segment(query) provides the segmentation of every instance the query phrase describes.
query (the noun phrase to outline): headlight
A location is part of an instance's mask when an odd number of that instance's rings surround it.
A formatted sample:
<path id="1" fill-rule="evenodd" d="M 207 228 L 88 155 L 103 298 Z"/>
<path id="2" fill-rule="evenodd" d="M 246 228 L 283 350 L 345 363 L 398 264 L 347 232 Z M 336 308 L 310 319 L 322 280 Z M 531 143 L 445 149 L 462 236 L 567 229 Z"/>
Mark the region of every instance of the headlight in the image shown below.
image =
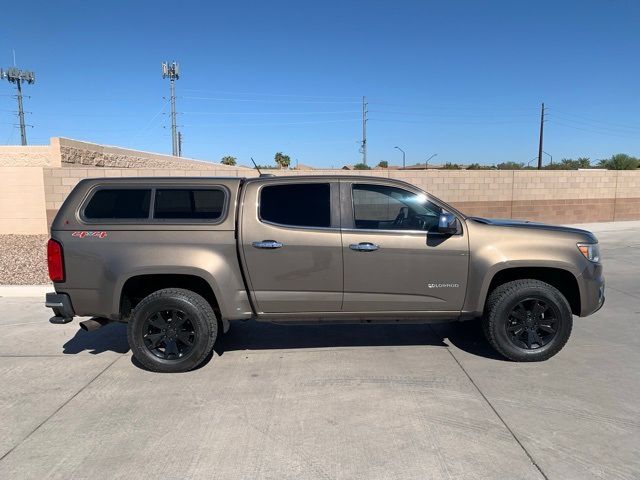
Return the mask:
<path id="1" fill-rule="evenodd" d="M 600 257 L 599 248 L 598 244 L 594 244 L 578 243 L 577 246 L 580 251 L 584 256 L 586 258 L 590 261 L 596 263 L 600 261 Z"/>

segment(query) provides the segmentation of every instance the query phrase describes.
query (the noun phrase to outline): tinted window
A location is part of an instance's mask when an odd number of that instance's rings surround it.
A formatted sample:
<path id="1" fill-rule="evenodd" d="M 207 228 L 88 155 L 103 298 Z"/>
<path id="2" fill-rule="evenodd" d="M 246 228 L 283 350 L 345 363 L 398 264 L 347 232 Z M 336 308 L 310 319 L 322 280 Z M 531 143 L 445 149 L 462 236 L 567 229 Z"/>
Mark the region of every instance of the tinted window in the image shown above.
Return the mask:
<path id="1" fill-rule="evenodd" d="M 286 225 L 308 227 L 327 227 L 331 226 L 330 213 L 330 184 L 314 183 L 308 184 L 287 184 L 267 186 L 262 188 L 260 198 L 260 218 L 266 221 Z"/>
<path id="2" fill-rule="evenodd" d="M 225 192 L 220 189 L 157 189 L 155 195 L 154 218 L 159 219 L 201 219 L 212 220 L 219 219 L 223 212 L 225 197 Z"/>
<path id="3" fill-rule="evenodd" d="M 84 211 L 84 216 L 89 219 L 143 219 L 148 218 L 149 214 L 151 190 L 147 189 L 100 189 L 94 194 Z"/>
<path id="4" fill-rule="evenodd" d="M 430 231 L 436 229 L 442 209 L 428 200 L 424 194 L 417 194 L 395 187 L 380 185 L 369 185 L 364 184 L 352 186 L 355 228 L 364 229 L 399 230 L 423 230 Z"/>

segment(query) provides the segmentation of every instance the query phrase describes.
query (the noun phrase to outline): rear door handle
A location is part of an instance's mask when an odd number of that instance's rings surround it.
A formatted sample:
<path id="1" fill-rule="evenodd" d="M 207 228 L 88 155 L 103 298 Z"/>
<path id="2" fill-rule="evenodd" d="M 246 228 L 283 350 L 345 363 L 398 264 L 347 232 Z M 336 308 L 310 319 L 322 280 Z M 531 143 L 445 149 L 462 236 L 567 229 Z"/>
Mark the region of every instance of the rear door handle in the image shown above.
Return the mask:
<path id="1" fill-rule="evenodd" d="M 368 242 L 361 242 L 363 243 L 355 244 L 351 244 L 349 248 L 355 251 L 370 252 L 378 250 L 380 247 L 376 244 Z"/>
<path id="2" fill-rule="evenodd" d="M 283 244 L 277 241 L 273 240 L 265 240 L 261 241 L 257 241 L 252 243 L 252 246 L 256 248 L 265 249 L 275 249 L 280 248 L 284 245 Z"/>

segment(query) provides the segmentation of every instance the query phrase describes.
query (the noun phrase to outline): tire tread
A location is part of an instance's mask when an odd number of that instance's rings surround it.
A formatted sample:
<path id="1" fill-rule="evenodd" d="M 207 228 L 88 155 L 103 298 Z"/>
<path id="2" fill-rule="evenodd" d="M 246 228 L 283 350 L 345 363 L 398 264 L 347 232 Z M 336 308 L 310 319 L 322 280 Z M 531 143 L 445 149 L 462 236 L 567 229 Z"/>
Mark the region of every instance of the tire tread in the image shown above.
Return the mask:
<path id="1" fill-rule="evenodd" d="M 568 340 L 572 329 L 571 309 L 568 302 L 561 292 L 551 285 L 543 281 L 532 279 L 521 279 L 504 283 L 493 290 L 490 294 L 486 302 L 485 310 L 482 322 L 484 334 L 492 347 L 502 355 L 507 358 L 514 361 L 543 361 L 549 359 L 561 350 Z M 498 315 L 498 306 L 517 292 L 527 288 L 533 288 L 545 291 L 550 296 L 560 303 L 569 314 L 568 331 L 550 348 L 534 355 L 528 354 L 517 355 L 512 352 L 508 351 L 496 337 L 497 324 L 499 320 Z"/>
<path id="2" fill-rule="evenodd" d="M 179 372 L 192 370 L 201 364 L 212 351 L 217 336 L 218 322 L 215 314 L 209 302 L 200 295 L 190 290 L 178 288 L 165 288 L 152 293 L 140 301 L 133 310 L 127 328 L 129 344 L 136 358 L 146 369 L 156 372 Z M 169 367 L 165 364 L 159 362 L 155 362 L 144 355 L 136 355 L 136 349 L 147 348 L 138 342 L 141 339 L 135 339 L 134 328 L 134 324 L 137 320 L 137 314 L 149 304 L 155 301 L 168 298 L 181 298 L 196 307 L 209 327 L 206 336 L 206 347 L 199 357 L 192 357 L 188 367 L 178 369 Z"/>

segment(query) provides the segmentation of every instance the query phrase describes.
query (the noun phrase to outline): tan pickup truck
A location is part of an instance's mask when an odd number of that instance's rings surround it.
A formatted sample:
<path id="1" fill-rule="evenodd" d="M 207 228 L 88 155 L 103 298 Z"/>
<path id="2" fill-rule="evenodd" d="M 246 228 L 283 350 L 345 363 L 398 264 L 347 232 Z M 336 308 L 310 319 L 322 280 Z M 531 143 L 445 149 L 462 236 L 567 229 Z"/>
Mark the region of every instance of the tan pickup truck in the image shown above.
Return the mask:
<path id="1" fill-rule="evenodd" d="M 573 317 L 594 314 L 604 303 L 604 282 L 596 237 L 584 230 L 526 222 L 469 217 L 411 184 L 388 179 L 347 176 L 270 177 L 253 178 L 116 178 L 82 180 L 67 198 L 52 224 L 48 253 L 49 273 L 57 291 L 47 295 L 46 305 L 54 310 L 53 323 L 68 323 L 76 316 L 93 316 L 80 325 L 90 331 L 112 321 L 128 322 L 128 341 L 135 357 L 149 370 L 172 372 L 196 368 L 211 352 L 218 334 L 227 331 L 232 321 L 251 319 L 281 323 L 330 322 L 402 323 L 456 321 L 481 318 L 488 341 L 504 356 L 517 361 L 545 360 L 559 351 L 570 337 Z"/>

